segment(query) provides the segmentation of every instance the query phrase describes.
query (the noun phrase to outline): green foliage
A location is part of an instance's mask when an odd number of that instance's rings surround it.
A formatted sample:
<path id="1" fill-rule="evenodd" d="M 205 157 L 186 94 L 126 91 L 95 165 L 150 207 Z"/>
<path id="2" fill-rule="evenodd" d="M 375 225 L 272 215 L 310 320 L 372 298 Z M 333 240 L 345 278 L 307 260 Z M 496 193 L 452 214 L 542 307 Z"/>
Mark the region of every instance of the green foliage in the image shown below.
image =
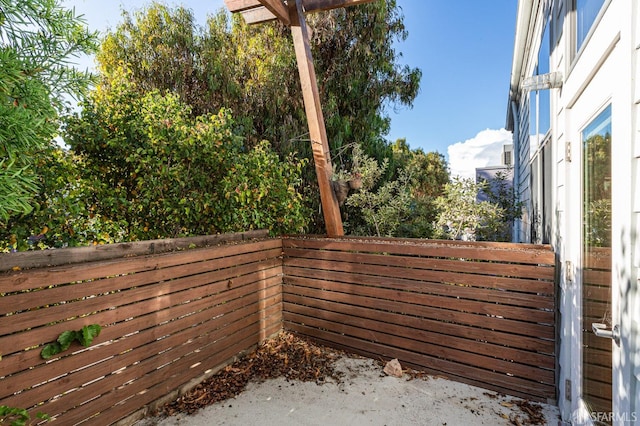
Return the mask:
<path id="1" fill-rule="evenodd" d="M 0 159 L 0 220 L 6 220 L 13 214 L 17 212 L 29 213 L 32 208 L 32 197 L 37 192 L 38 188 L 33 176 L 29 171 L 28 166 L 16 167 L 16 159 L 9 160 L 8 158 Z"/>
<path id="2" fill-rule="evenodd" d="M 157 90 L 142 94 L 126 68 L 118 68 L 109 75 L 85 103 L 82 114 L 69 118 L 66 129 L 67 142 L 84 160 L 83 175 L 94 190 L 88 202 L 95 213 L 125 227 L 125 239 L 132 240 L 198 235 L 265 227 L 273 233 L 298 232 L 305 226 L 307 216 L 296 188 L 300 185 L 300 164 L 291 156 L 282 162 L 265 143 L 248 152 L 236 132 L 229 111 L 223 109 L 218 114 L 193 117 L 189 108 L 173 93 L 162 94 Z"/>
<path id="3" fill-rule="evenodd" d="M 500 225 L 496 224 L 493 235 L 486 238 L 495 241 L 511 241 L 511 227 L 515 220 L 521 218 L 523 204 L 516 200 L 515 190 L 511 183 L 511 179 L 508 173 L 500 170 L 492 179 L 482 181 L 483 187 L 481 190 L 486 196 L 488 201 L 500 207 L 502 212 L 501 216 L 502 220 Z"/>
<path id="4" fill-rule="evenodd" d="M 362 218 L 362 222 L 347 222 L 346 226 L 352 235 L 360 235 L 393 236 L 400 225 L 409 216 L 411 203 L 410 186 L 410 178 L 408 174 L 403 172 L 397 180 L 384 182 L 381 186 L 375 187 L 387 167 L 386 160 L 381 166 L 377 161 L 363 153 L 359 145 L 355 145 L 353 149 L 353 162 L 355 166 L 354 172 L 361 176 L 362 182 L 362 188 L 347 198 L 346 205 L 354 209 L 357 214 Z"/>
<path id="5" fill-rule="evenodd" d="M 434 234 L 433 224 L 437 219 L 438 210 L 435 205 L 435 199 L 443 193 L 445 184 L 449 182 L 449 174 L 445 157 L 437 152 L 430 152 L 426 153 L 421 149 L 411 150 L 404 139 L 399 139 L 393 146 L 393 153 L 397 167 L 404 169 L 406 174 L 410 176 L 411 195 L 412 199 L 411 214 L 402 223 L 396 232 L 396 236 L 418 238 L 431 238 Z"/>
<path id="6" fill-rule="evenodd" d="M 29 213 L 33 205 L 33 199 L 37 192 L 38 179 L 32 168 L 34 160 L 54 136 L 58 126 L 58 115 L 65 105 L 64 96 L 68 94 L 76 98 L 83 94 L 91 80 L 91 75 L 76 70 L 68 62 L 70 57 L 93 52 L 96 46 L 97 35 L 86 30 L 81 21 L 74 13 L 61 7 L 56 0 L 0 0 L 0 99 L 0 176 L 0 226 L 4 226 L 11 215 Z"/>
<path id="7" fill-rule="evenodd" d="M 68 349 L 74 341 L 78 341 L 82 345 L 86 347 L 90 346 L 95 338 L 101 333 L 101 326 L 97 324 L 90 324 L 92 325 L 83 326 L 81 330 L 70 330 L 62 332 L 59 336 L 56 341 L 45 345 L 41 351 L 41 357 L 46 360 Z"/>
<path id="8" fill-rule="evenodd" d="M 29 413 L 26 409 L 22 408 L 11 407 L 4 405 L 0 405 L 0 424 L 7 422 L 12 426 L 25 426 L 31 424 L 31 417 Z M 36 417 L 41 420 L 48 421 L 50 420 L 50 416 L 46 414 L 42 413 L 37 413 Z"/>
<path id="9" fill-rule="evenodd" d="M 32 211 L 28 214 L 12 216 L 4 229 L 0 229 L 0 252 L 18 251 L 119 242 L 125 239 L 125 224 L 103 217 L 91 202 L 94 192 L 94 186 L 90 180 L 81 176 L 81 172 L 86 166 L 82 158 L 52 143 L 42 151 L 33 167 L 38 178 L 38 194 Z"/>
<path id="10" fill-rule="evenodd" d="M 239 121 L 247 125 L 254 144 L 265 138 L 271 140 L 280 153 L 288 152 L 291 141 L 307 131 L 295 56 L 288 28 L 278 23 L 248 27 L 239 15 L 230 20 L 223 10 L 209 17 L 204 28 L 197 27 L 192 11 L 183 7 L 171 8 L 155 2 L 135 13 L 123 12 L 123 23 L 105 38 L 97 57 L 104 74 L 109 74 L 124 62 L 131 68 L 132 77 L 142 91 L 156 89 L 178 93 L 183 101 L 192 107 L 194 115 L 212 113 L 223 107 L 232 109 Z M 308 16 L 309 25 L 313 28 L 311 42 L 323 103 L 329 138 L 334 148 L 356 141 L 368 141 L 388 132 L 389 120 L 383 108 L 390 103 L 411 104 L 417 93 L 421 74 L 419 70 L 400 65 L 396 62 L 400 55 L 393 48 L 395 41 L 403 41 L 407 36 L 402 16 L 395 0 L 388 0 Z"/>
<path id="11" fill-rule="evenodd" d="M 588 221 L 585 221 L 584 230 L 585 245 L 589 247 L 611 247 L 611 198 L 607 199 L 591 200 L 586 204 L 586 210 L 584 214 Z"/>
<path id="12" fill-rule="evenodd" d="M 362 181 L 362 189 L 348 197 L 346 205 L 347 228 L 352 234 L 422 238 L 433 238 L 433 223 L 436 219 L 437 213 L 435 198 L 442 193 L 449 176 L 444 156 L 436 152 L 425 153 L 421 149 L 411 150 L 404 139 L 399 139 L 392 148 L 394 166 L 393 179 L 387 179 L 390 161 L 387 157 L 380 163 L 374 158 L 366 154 L 360 144 L 352 144 L 352 156 L 346 157 L 344 149 L 338 153 L 341 165 L 339 169 L 334 161 L 333 180 L 350 180 L 356 176 Z M 346 168 L 344 164 L 349 164 L 351 168 Z"/>
<path id="13" fill-rule="evenodd" d="M 273 234 L 280 235 L 286 233 L 303 232 L 310 213 L 303 203 L 302 195 L 298 191 L 301 181 L 301 174 L 305 161 L 296 161 L 292 154 L 282 162 L 265 140 L 246 154 L 240 156 L 221 182 L 224 197 L 219 205 L 217 228 L 230 232 L 251 229 L 269 229 Z"/>
<path id="14" fill-rule="evenodd" d="M 439 211 L 435 232 L 436 236 L 456 240 L 490 240 L 495 233 L 504 226 L 503 218 L 504 210 L 496 204 L 486 201 L 478 202 L 477 197 L 479 192 L 487 189 L 487 183 L 476 183 L 471 179 L 463 179 L 456 177 L 444 186 L 444 194 L 435 200 L 435 204 Z"/>
<path id="15" fill-rule="evenodd" d="M 204 28 L 197 27 L 192 12 L 182 7 L 170 8 L 158 3 L 153 4 L 132 14 L 124 12 L 124 22 L 105 38 L 98 55 L 103 75 L 108 78 L 125 62 L 131 69 L 130 77 L 141 94 L 154 89 L 178 94 L 180 100 L 190 106 L 192 117 L 214 113 L 224 107 L 233 111 L 236 122 L 242 127 L 247 146 L 251 147 L 266 139 L 283 159 L 293 151 L 310 161 L 312 156 L 294 50 L 289 29 L 278 23 L 253 26 L 247 26 L 239 15 L 229 19 L 224 10 L 210 16 Z M 311 42 L 330 148 L 334 152 L 356 142 L 361 144 L 365 153 L 381 162 L 386 158 L 392 160 L 391 149 L 382 137 L 388 132 L 390 120 L 386 108 L 393 104 L 410 105 L 417 94 L 421 71 L 399 64 L 400 55 L 394 49 L 394 43 L 405 39 L 407 35 L 400 10 L 395 0 L 387 0 L 307 16 L 312 32 Z M 314 203 L 311 223 L 312 231 L 321 231 L 322 223 L 318 202 L 319 198 L 313 163 L 309 161 L 303 172 L 303 186 L 306 197 Z M 392 163 L 384 180 L 391 178 L 395 170 Z"/>
<path id="16" fill-rule="evenodd" d="M 583 221 L 584 245 L 590 247 L 611 247 L 611 211 L 611 133 L 591 135 L 584 143 L 585 149 L 583 172 L 584 180 L 589 183 L 583 188 L 584 194 Z"/>

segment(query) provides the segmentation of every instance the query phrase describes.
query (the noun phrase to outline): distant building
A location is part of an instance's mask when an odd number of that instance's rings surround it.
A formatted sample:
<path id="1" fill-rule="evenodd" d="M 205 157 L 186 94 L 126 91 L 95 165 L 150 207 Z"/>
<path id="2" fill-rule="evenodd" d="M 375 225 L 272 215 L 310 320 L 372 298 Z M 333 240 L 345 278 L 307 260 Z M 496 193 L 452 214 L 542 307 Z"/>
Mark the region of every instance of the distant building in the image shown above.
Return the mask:
<path id="1" fill-rule="evenodd" d="M 513 144 L 505 144 L 502 151 L 499 165 L 477 168 L 475 170 L 475 181 L 478 183 L 484 180 L 493 181 L 498 173 L 501 172 L 507 176 L 508 187 L 513 187 L 513 172 L 512 168 L 513 154 Z M 480 193 L 478 196 L 478 201 L 487 201 L 488 198 L 486 193 Z"/>

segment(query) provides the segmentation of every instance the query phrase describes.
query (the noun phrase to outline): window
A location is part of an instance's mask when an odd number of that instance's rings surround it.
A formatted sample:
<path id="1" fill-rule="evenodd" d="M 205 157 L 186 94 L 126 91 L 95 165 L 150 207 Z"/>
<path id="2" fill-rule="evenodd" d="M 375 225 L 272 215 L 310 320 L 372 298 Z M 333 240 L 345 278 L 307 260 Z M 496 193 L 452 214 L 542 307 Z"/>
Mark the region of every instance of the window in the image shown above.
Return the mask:
<path id="1" fill-rule="evenodd" d="M 549 90 L 543 90 L 538 92 L 538 135 L 545 135 L 550 128 L 550 94 Z M 538 59 L 537 74 L 540 75 L 550 73 L 550 28 L 551 26 L 547 20 L 543 34 L 538 54 Z"/>
<path id="2" fill-rule="evenodd" d="M 563 33 L 564 22 L 566 13 L 565 8 L 569 0 L 557 0 L 553 2 L 552 13 L 552 43 L 551 43 L 553 47 L 557 46 Z"/>
<path id="3" fill-rule="evenodd" d="M 529 124 L 531 137 L 530 140 L 533 151 L 537 148 L 550 128 L 551 108 L 551 99 L 549 90 L 542 90 L 530 93 L 530 110 L 529 108 L 530 118 Z M 537 63 L 534 69 L 533 75 L 540 75 L 550 73 L 550 26 L 549 20 L 547 17 L 544 29 L 538 52 Z"/>
<path id="4" fill-rule="evenodd" d="M 509 167 L 513 165 L 513 161 L 512 156 L 513 154 L 511 149 L 506 149 L 506 145 L 504 151 L 503 149 L 502 161 L 502 165 L 507 166 Z"/>
<path id="5" fill-rule="evenodd" d="M 601 9 L 605 2 L 605 0 L 576 0 L 576 53 L 580 50 L 586 39 Z"/>

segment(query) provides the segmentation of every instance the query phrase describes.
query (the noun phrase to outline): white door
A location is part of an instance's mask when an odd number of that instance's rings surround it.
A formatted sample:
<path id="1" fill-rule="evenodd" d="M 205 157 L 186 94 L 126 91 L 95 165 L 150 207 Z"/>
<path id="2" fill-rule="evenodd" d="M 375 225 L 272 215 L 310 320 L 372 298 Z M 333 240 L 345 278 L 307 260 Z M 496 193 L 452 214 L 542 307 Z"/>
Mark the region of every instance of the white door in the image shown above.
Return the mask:
<path id="1" fill-rule="evenodd" d="M 581 257 L 579 282 L 580 294 L 580 344 L 581 352 L 580 385 L 580 409 L 588 414 L 588 418 L 598 424 L 609 424 L 613 413 L 612 362 L 614 349 L 619 347 L 619 322 L 613 311 L 612 274 L 612 135 L 612 105 L 608 104 L 580 131 L 581 155 L 581 215 L 580 219 Z"/>
<path id="2" fill-rule="evenodd" d="M 572 421 L 576 424 L 624 424 L 624 409 L 621 405 L 622 393 L 627 392 L 619 380 L 621 376 L 621 354 L 625 352 L 625 341 L 620 339 L 620 290 L 622 283 L 618 276 L 628 263 L 628 241 L 622 232 L 629 229 L 630 216 L 628 204 L 630 181 L 627 173 L 630 160 L 629 146 L 624 118 L 625 105 L 615 84 L 620 47 L 613 49 L 598 71 L 588 82 L 571 107 L 568 131 L 574 155 L 569 169 L 571 177 L 567 180 L 570 188 L 567 200 L 571 203 L 569 241 L 577 266 L 573 302 L 572 327 L 573 351 L 572 380 L 576 397 L 572 400 Z"/>

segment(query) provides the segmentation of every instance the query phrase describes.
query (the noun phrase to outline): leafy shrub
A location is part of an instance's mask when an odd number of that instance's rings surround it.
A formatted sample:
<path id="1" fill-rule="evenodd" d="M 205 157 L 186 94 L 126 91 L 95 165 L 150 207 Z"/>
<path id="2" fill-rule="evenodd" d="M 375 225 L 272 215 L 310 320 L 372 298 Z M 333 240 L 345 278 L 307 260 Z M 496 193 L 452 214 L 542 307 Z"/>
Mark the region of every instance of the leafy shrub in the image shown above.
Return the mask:
<path id="1" fill-rule="evenodd" d="M 192 117 L 189 107 L 182 103 L 176 95 L 153 90 L 141 97 L 126 68 L 118 68 L 96 90 L 85 105 L 81 115 L 69 118 L 66 130 L 68 143 L 84 159 L 83 178 L 90 182 L 93 192 L 90 203 L 95 212 L 110 221 L 126 225 L 126 239 L 132 240 L 184 236 L 266 227 L 274 233 L 300 231 L 306 224 L 302 201 L 297 191 L 301 164 L 292 155 L 282 162 L 265 143 L 248 152 L 236 132 L 230 111 L 224 109 L 214 115 Z"/>
<path id="2" fill-rule="evenodd" d="M 477 202 L 478 193 L 487 187 L 486 183 L 476 183 L 471 179 L 463 179 L 457 177 L 445 185 L 444 194 L 435 200 L 435 204 L 439 211 L 438 217 L 435 227 L 437 237 L 457 240 L 484 240 L 491 239 L 504 225 L 504 210 L 496 204 L 486 201 Z"/>

